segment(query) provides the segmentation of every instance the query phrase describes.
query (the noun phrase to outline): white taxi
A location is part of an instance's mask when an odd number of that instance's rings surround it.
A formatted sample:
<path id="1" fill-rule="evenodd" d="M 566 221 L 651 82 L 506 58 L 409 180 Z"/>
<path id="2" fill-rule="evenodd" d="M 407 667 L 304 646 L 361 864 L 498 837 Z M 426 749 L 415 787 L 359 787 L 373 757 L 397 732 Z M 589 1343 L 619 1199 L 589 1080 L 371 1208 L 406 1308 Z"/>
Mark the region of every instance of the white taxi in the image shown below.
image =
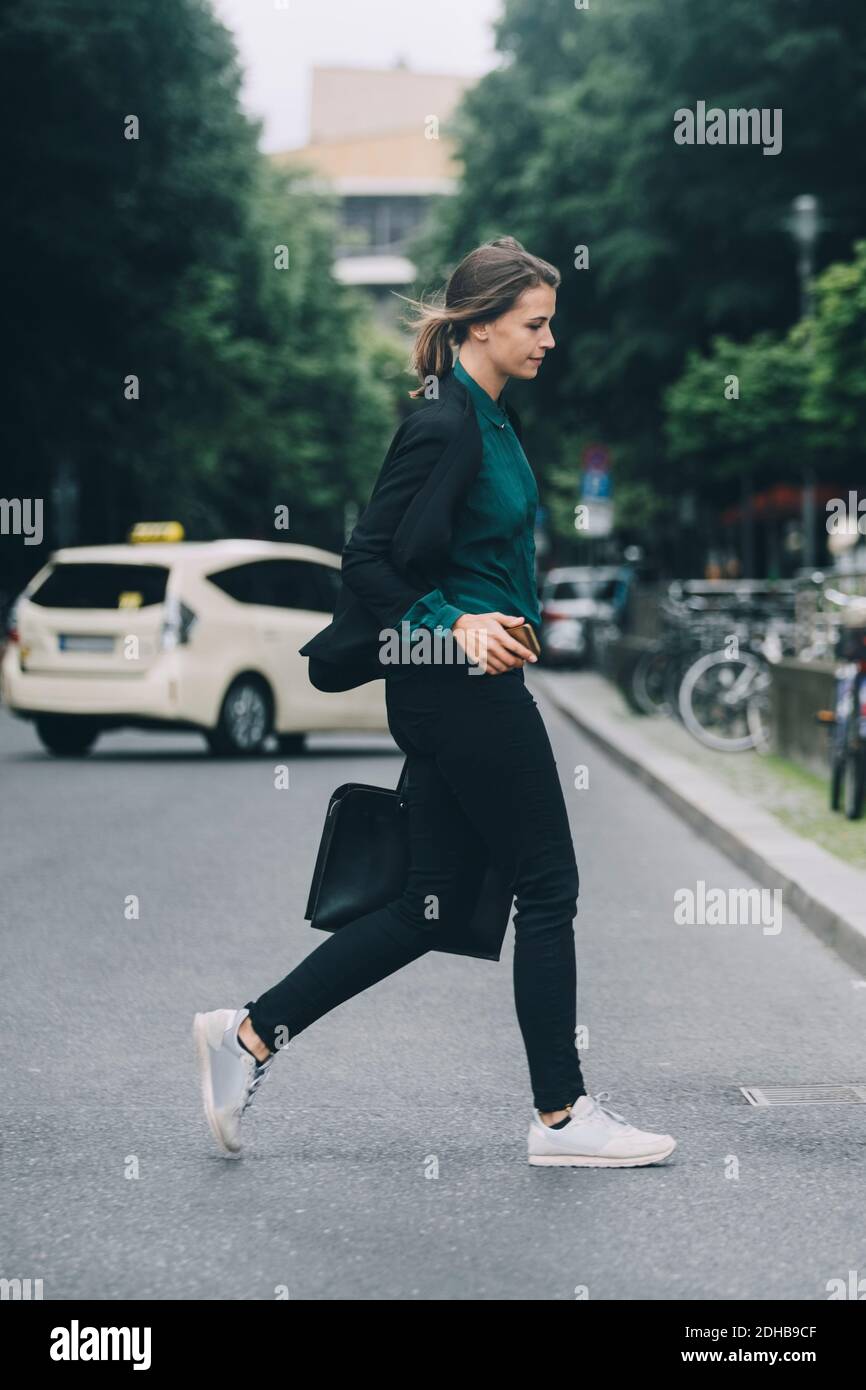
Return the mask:
<path id="1" fill-rule="evenodd" d="M 55 551 L 12 606 L 6 652 L 0 665 L 0 698 L 14 714 L 33 721 L 41 741 L 55 755 L 87 753 L 102 730 L 119 727 L 200 729 L 215 754 L 257 753 L 273 733 L 282 752 L 298 751 L 306 733 L 327 730 L 388 730 L 383 683 L 376 681 L 346 692 L 322 693 L 311 685 L 299 648 L 330 621 L 339 588 L 340 557 L 313 546 L 248 540 L 74 547 Z"/>

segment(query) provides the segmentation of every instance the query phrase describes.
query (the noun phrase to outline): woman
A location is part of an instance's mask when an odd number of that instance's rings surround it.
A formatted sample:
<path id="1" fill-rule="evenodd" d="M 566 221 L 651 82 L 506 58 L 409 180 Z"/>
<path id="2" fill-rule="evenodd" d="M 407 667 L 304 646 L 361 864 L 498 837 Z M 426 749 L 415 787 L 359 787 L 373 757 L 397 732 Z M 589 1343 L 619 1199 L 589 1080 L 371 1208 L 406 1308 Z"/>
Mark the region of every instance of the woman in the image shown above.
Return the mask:
<path id="1" fill-rule="evenodd" d="M 375 632 L 398 617 L 411 638 L 425 627 L 439 639 L 438 656 L 425 663 L 403 662 L 340 677 L 332 667 L 330 690 L 384 675 L 389 728 L 408 760 L 406 785 L 411 865 L 402 898 L 343 926 L 270 990 L 243 1007 L 196 1014 L 194 1028 L 206 1116 L 224 1154 L 240 1152 L 240 1120 L 280 1048 L 329 1010 L 432 949 L 431 900 L 437 904 L 437 921 L 459 920 L 460 821 L 468 817 L 492 855 L 515 870 L 514 996 L 534 1095 L 527 1154 L 535 1165 L 636 1166 L 660 1161 L 676 1147 L 670 1135 L 640 1131 L 586 1092 L 576 1047 L 576 975 L 573 926 L 579 882 L 567 812 L 549 739 L 538 708 L 524 681 L 524 664 L 537 658 L 509 630 L 524 622 L 540 626 L 534 559 L 535 480 L 520 443 L 518 418 L 501 394 L 510 377 L 533 381 L 554 341 L 550 330 L 560 273 L 507 236 L 480 246 L 466 256 L 449 278 L 443 309 L 420 306 L 412 365 L 424 384 L 411 395 L 434 394 L 399 430 L 368 505 L 342 555 L 342 578 L 355 612 L 344 611 L 307 647 L 327 657 L 330 631 L 357 633 L 362 611 Z M 410 578 L 408 561 L 435 532 L 432 517 L 448 498 L 447 551 L 440 554 L 438 584 L 419 593 L 419 567 Z M 429 497 L 432 464 L 448 452 L 448 464 Z M 458 455 L 467 438 L 478 447 Z M 467 472 L 458 497 L 452 485 Z M 415 546 L 403 540 L 408 524 Z M 332 657 L 342 641 L 331 637 Z"/>

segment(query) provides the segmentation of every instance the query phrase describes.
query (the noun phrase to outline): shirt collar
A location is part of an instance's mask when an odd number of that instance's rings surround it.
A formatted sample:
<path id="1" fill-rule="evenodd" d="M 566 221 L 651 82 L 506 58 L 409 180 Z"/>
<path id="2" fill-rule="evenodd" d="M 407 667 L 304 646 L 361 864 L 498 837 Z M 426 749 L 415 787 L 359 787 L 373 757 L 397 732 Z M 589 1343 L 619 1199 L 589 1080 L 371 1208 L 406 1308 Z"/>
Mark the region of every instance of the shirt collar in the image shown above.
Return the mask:
<path id="1" fill-rule="evenodd" d="M 458 357 L 453 366 L 454 375 L 461 381 L 471 394 L 477 410 L 499 428 L 503 428 L 508 422 L 508 415 L 503 405 L 494 402 L 485 389 L 466 371 Z M 499 401 L 503 400 L 502 392 Z"/>

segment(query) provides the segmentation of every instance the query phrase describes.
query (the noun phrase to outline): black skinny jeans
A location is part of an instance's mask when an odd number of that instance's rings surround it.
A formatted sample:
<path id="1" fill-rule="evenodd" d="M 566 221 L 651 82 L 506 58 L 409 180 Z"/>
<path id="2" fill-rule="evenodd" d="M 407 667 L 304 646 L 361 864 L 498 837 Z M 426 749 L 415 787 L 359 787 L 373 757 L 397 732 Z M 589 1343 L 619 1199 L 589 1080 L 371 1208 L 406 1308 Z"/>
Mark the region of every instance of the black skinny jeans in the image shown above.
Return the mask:
<path id="1" fill-rule="evenodd" d="M 566 806 L 546 728 L 520 667 L 498 674 L 471 674 L 469 665 L 430 665 L 407 668 L 386 682 L 387 722 L 396 742 L 409 758 L 404 792 L 409 816 L 410 868 L 403 896 L 335 931 L 279 983 L 248 1005 L 252 1028 L 270 1046 L 295 1036 L 331 1009 L 432 949 L 434 924 L 424 916 L 430 893 L 439 898 L 439 920 L 445 919 L 461 855 L 460 810 L 480 832 L 494 857 L 516 868 L 513 973 L 516 1011 L 527 1055 L 534 1105 L 543 1112 L 561 1109 L 585 1093 L 576 1044 L 576 971 L 573 920 L 576 912 L 579 880 Z"/>

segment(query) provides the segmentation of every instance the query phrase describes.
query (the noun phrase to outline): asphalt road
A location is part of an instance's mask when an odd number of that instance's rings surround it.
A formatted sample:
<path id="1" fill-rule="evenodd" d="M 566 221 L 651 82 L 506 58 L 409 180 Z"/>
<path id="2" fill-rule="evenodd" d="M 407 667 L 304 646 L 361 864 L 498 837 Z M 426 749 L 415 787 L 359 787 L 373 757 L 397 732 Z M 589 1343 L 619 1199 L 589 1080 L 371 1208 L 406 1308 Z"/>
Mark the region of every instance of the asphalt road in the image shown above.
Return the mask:
<path id="1" fill-rule="evenodd" d="M 699 881 L 728 889 L 756 885 L 588 742 L 535 691 L 552 737 L 571 816 L 581 876 L 577 937 L 580 1023 L 590 1030 L 582 1061 L 588 1086 L 641 1127 L 672 1132 L 679 1146 L 664 1165 L 633 1169 L 533 1169 L 526 1163 L 529 1079 L 512 1003 L 511 930 L 499 965 L 432 952 L 321 1019 L 286 1048 L 245 1119 L 246 1151 L 240 1162 L 218 1156 L 200 1109 L 190 1034 L 193 1011 L 238 1005 L 271 985 L 323 939 L 302 918 L 327 799 L 337 783 L 354 779 L 394 785 L 401 761 L 388 736 L 314 738 L 307 753 L 290 761 L 290 789 L 274 788 L 275 754 L 250 762 L 213 761 L 195 736 L 118 733 L 104 737 L 90 758 L 61 762 L 43 754 L 31 729 L 1 711 L 3 1123 L 0 1133 L 0 1278 L 43 1278 L 45 1299 L 272 1299 L 284 1286 L 293 1300 L 827 1299 L 827 1281 L 866 1271 L 863 1207 L 866 1106 L 751 1108 L 739 1085 L 863 1080 L 866 988 L 786 910 L 778 936 L 753 925 L 677 925 L 673 894 Z M 573 788 L 575 766 L 588 767 L 589 787 Z M 129 920 L 124 904 L 134 893 L 141 915 Z"/>

